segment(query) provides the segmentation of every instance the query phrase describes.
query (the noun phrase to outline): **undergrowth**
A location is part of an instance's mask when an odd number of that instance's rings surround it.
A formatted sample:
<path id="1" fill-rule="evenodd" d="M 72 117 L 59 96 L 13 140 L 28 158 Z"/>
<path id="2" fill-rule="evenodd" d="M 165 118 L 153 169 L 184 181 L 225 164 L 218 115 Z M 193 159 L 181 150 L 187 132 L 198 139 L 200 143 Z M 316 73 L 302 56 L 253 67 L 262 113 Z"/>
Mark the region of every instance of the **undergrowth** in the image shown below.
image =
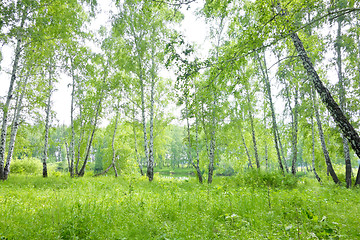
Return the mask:
<path id="1" fill-rule="evenodd" d="M 320 185 L 314 180 L 258 172 L 248 172 L 234 177 L 215 178 L 212 185 L 196 183 L 196 178 L 182 181 L 174 179 L 162 179 L 157 177 L 151 184 L 144 178 L 122 176 L 118 178 L 108 177 L 88 177 L 71 179 L 67 177 L 50 177 L 46 179 L 36 176 L 12 175 L 9 180 L 0 183 L 0 239 L 207 239 L 360 239 L 360 234 L 358 230 L 360 212 L 359 189 L 351 190 L 328 183 Z"/>

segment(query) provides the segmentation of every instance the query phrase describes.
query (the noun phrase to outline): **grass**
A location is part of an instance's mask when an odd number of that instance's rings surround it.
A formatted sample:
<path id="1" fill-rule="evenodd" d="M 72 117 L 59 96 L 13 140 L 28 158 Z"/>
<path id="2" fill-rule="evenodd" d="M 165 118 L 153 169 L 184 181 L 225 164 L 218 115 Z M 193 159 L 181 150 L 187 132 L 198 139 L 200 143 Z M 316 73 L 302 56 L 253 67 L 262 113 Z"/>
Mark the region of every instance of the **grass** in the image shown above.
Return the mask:
<path id="1" fill-rule="evenodd" d="M 195 178 L 185 181 L 157 178 L 151 184 L 144 178 L 122 176 L 116 179 L 112 177 L 88 177 L 73 179 L 66 177 L 50 177 L 46 179 L 36 176 L 12 175 L 9 180 L 0 183 L 0 239 L 360 239 L 359 225 L 360 207 L 359 189 L 351 190 L 328 183 L 320 185 L 311 179 L 302 178 L 297 180 L 290 180 L 275 174 L 271 175 L 252 173 L 248 173 L 237 177 L 215 178 L 213 185 L 199 185 Z"/>

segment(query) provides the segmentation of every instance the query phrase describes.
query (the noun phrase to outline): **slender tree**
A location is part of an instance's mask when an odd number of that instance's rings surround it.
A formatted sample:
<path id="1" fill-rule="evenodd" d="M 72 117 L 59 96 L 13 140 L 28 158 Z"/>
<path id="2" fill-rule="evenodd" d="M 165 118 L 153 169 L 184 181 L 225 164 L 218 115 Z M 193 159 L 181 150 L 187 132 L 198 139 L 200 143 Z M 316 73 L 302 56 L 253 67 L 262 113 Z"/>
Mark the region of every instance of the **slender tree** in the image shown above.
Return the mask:
<path id="1" fill-rule="evenodd" d="M 339 104 L 340 108 L 344 113 L 346 112 L 345 105 L 345 97 L 344 81 L 342 67 L 342 35 L 341 31 L 342 29 L 343 17 L 338 17 L 337 20 L 337 35 L 335 44 L 336 54 L 336 61 L 338 77 L 339 95 Z M 346 167 L 346 176 L 345 176 L 347 188 L 351 187 L 351 181 L 352 171 L 348 141 L 344 135 L 345 134 L 341 134 L 343 143 L 343 147 L 345 163 Z"/>
<path id="2" fill-rule="evenodd" d="M 43 177 L 47 177 L 48 176 L 47 165 L 48 151 L 49 131 L 50 127 L 51 107 L 51 98 L 53 90 L 53 72 L 52 59 L 50 59 L 49 64 L 49 70 L 48 89 L 48 93 L 46 107 L 45 113 L 46 111 L 45 125 L 44 144 L 43 155 L 42 159 L 43 169 Z"/>
<path id="3" fill-rule="evenodd" d="M 274 137 L 274 141 L 278 159 L 279 166 L 281 171 L 284 172 L 284 168 L 283 163 L 281 157 L 279 146 L 279 139 L 276 120 L 274 107 L 272 98 L 271 93 L 271 88 L 268 76 L 265 57 L 262 63 L 259 55 L 255 56 L 257 57 L 259 63 L 259 67 L 262 73 L 264 82 L 265 84 L 265 89 L 266 93 L 269 103 L 271 111 L 272 121 L 272 129 Z"/>

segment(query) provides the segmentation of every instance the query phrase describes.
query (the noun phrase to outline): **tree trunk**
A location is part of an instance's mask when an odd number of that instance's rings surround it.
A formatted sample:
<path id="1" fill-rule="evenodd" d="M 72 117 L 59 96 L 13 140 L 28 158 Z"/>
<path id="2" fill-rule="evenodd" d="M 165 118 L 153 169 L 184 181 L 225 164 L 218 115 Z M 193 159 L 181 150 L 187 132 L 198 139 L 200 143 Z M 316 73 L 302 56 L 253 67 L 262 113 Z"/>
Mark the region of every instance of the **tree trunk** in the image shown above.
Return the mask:
<path id="1" fill-rule="evenodd" d="M 292 150 L 293 154 L 292 159 L 292 174 L 295 175 L 296 173 L 297 163 L 296 165 L 297 159 L 297 144 L 298 126 L 298 90 L 296 87 L 295 92 L 295 105 L 293 111 L 293 131 L 292 146 Z"/>
<path id="2" fill-rule="evenodd" d="M 259 170 L 260 168 L 260 164 L 258 154 L 256 139 L 255 130 L 254 126 L 253 113 L 251 104 L 250 99 L 248 88 L 246 86 L 246 92 L 248 104 L 249 112 L 250 121 L 252 134 L 253 145 L 255 157 L 256 165 Z"/>
<path id="3" fill-rule="evenodd" d="M 80 110 L 79 117 L 81 121 L 80 128 L 81 129 L 80 135 L 78 141 L 77 152 L 77 156 L 75 170 L 75 174 L 78 175 L 79 173 L 79 166 L 81 155 L 81 144 L 85 133 L 85 129 L 83 129 L 83 127 L 85 124 L 84 119 L 82 119 L 82 112 L 81 103 L 79 106 Z"/>
<path id="4" fill-rule="evenodd" d="M 265 137 L 264 138 L 264 146 L 265 158 L 266 170 L 267 172 L 269 168 L 268 161 L 268 150 L 267 141 Z M 266 132 L 267 126 L 267 121 L 266 106 L 266 102 L 264 98 L 264 109 L 263 114 L 264 112 L 264 119 L 263 117 L 264 123 L 264 133 Z"/>
<path id="5" fill-rule="evenodd" d="M 8 149 L 8 153 L 5 167 L 4 172 L 4 180 L 6 180 L 7 179 L 10 172 L 10 167 L 13 154 L 18 127 L 20 123 L 20 115 L 22 108 L 23 96 L 24 98 L 27 83 L 30 73 L 30 69 L 22 84 L 20 92 L 21 92 L 19 97 L 18 95 L 17 102 L 15 108 L 11 131 L 10 139 Z"/>
<path id="6" fill-rule="evenodd" d="M 43 177 L 47 177 L 48 175 L 47 168 L 48 148 L 49 131 L 50 125 L 50 119 L 51 113 L 50 109 L 51 105 L 52 85 L 52 65 L 51 67 L 52 61 L 50 60 L 49 79 L 48 84 L 48 97 L 47 102 L 46 111 L 45 130 L 44 141 L 43 160 L 42 158 L 43 166 Z"/>
<path id="7" fill-rule="evenodd" d="M 344 81 L 342 71 L 342 66 L 341 45 L 341 31 L 342 19 L 339 17 L 337 20 L 338 26 L 337 33 L 337 37 L 335 45 L 335 47 L 337 55 L 336 62 L 338 75 L 339 83 L 338 82 L 339 88 L 339 96 L 340 108 L 344 113 L 346 112 L 345 105 L 345 96 Z M 342 135 L 343 146 L 344 156 L 346 168 L 346 187 L 348 188 L 352 187 L 351 186 L 352 168 L 351 167 L 350 153 L 347 139 L 345 138 L 344 134 L 340 134 Z"/>
<path id="8" fill-rule="evenodd" d="M 315 164 L 315 143 L 314 124 L 313 117 L 314 107 L 311 115 L 311 119 L 312 135 L 312 169 L 315 176 L 319 183 L 322 183 L 321 179 L 317 173 L 316 171 Z"/>
<path id="9" fill-rule="evenodd" d="M 135 125 L 135 108 L 133 105 L 133 126 L 134 140 L 135 156 L 137 160 L 139 168 L 141 175 L 142 176 L 144 175 L 143 171 L 143 167 L 140 159 L 138 155 L 137 142 L 136 132 Z"/>
<path id="10" fill-rule="evenodd" d="M 149 125 L 150 123 L 149 130 L 149 156 L 147 168 L 147 177 L 149 178 L 149 182 L 153 180 L 154 172 L 154 136 L 153 132 L 154 124 L 154 104 L 155 84 L 156 77 L 155 74 L 155 63 L 154 59 L 155 57 L 154 53 L 154 49 L 151 50 L 152 58 L 152 60 L 151 65 L 152 63 L 151 72 L 151 79 L 150 100 L 150 114 Z"/>
<path id="11" fill-rule="evenodd" d="M 146 124 L 145 109 L 145 105 L 144 88 L 144 82 L 141 76 L 140 78 L 141 96 L 141 107 L 142 121 L 143 129 L 144 145 L 143 143 L 144 148 L 145 158 L 148 164 L 149 157 L 148 148 L 147 133 Z"/>
<path id="12" fill-rule="evenodd" d="M 314 90 L 311 87 L 311 94 L 313 102 L 313 107 L 315 114 L 316 119 L 318 127 L 319 135 L 323 152 L 325 160 L 327 166 L 327 170 L 330 174 L 333 180 L 336 184 L 340 183 L 338 178 L 333 168 L 329 154 L 327 150 L 326 144 L 321 122 L 320 117 L 317 106 L 316 97 Z"/>
<path id="13" fill-rule="evenodd" d="M 216 117 L 215 108 L 217 104 L 215 91 L 213 94 L 214 96 L 213 104 L 212 109 L 212 128 L 210 132 L 210 147 L 209 158 L 208 177 L 208 183 L 211 184 L 212 182 L 214 168 L 215 154 L 216 142 L 215 138 L 216 130 Z"/>
<path id="14" fill-rule="evenodd" d="M 360 34 L 357 34 L 358 51 L 358 80 L 360 86 Z M 355 182 L 355 185 L 360 185 L 360 163 L 359 165 L 357 175 Z M 357 22 L 358 23 L 360 22 L 359 19 L 360 19 L 358 15 Z"/>
<path id="15" fill-rule="evenodd" d="M 7 126 L 8 120 L 8 115 L 10 104 L 13 94 L 13 90 L 16 78 L 16 74 L 18 69 L 18 63 L 20 58 L 21 48 L 21 39 L 19 38 L 18 37 L 15 52 L 15 57 L 12 69 L 11 77 L 8 91 L 5 104 L 3 107 L 2 125 L 1 129 L 0 142 L 0 179 L 5 181 L 4 168 L 5 151 L 6 143 Z M 24 18 L 21 25 L 21 27 L 22 27 L 24 23 Z"/>
<path id="16" fill-rule="evenodd" d="M 195 129 L 196 133 L 195 139 L 196 143 L 196 168 L 198 179 L 200 183 L 203 183 L 203 179 L 202 174 L 200 170 L 199 163 L 200 162 L 199 157 L 198 136 L 198 117 L 197 110 L 195 114 L 196 120 L 195 118 L 196 131 Z M 196 94 L 195 96 L 195 102 L 196 100 Z"/>
<path id="17" fill-rule="evenodd" d="M 195 167 L 195 166 L 192 160 L 191 147 L 191 141 L 190 128 L 188 108 L 189 108 L 188 103 L 188 91 L 184 93 L 185 105 L 185 114 L 187 127 L 187 131 L 188 149 L 188 162 Z"/>
<path id="18" fill-rule="evenodd" d="M 323 84 L 320 79 L 309 58 L 305 50 L 301 41 L 296 33 L 292 33 L 291 36 L 298 53 L 309 76 L 321 98 L 323 102 L 329 111 L 337 125 L 338 125 L 349 142 L 356 154 L 360 159 L 360 138 L 358 134 L 354 128 L 347 119 L 337 103 L 335 101 L 328 90 Z M 359 184 L 360 182 L 356 182 L 355 185 Z"/>
<path id="19" fill-rule="evenodd" d="M 119 108 L 117 111 L 116 117 L 114 130 L 112 140 L 112 153 L 113 151 L 112 160 L 112 165 L 114 170 L 115 176 L 116 178 L 118 175 L 118 173 L 115 162 L 116 158 L 116 153 L 114 144 L 115 142 L 115 138 L 118 124 L 119 112 Z M 121 104 L 118 104 L 118 108 L 120 107 L 119 105 Z"/>
<path id="20" fill-rule="evenodd" d="M 204 135 L 205 144 L 206 148 L 206 152 L 209 158 L 209 151 L 210 153 L 209 147 L 209 143 L 208 138 L 209 140 L 208 134 L 208 130 L 206 129 L 205 120 L 205 115 L 204 102 L 202 102 L 201 105 L 201 122 L 203 127 Z"/>
<path id="21" fill-rule="evenodd" d="M 74 65 L 71 57 L 70 56 L 71 66 L 72 83 L 71 102 L 71 116 L 70 114 L 71 122 L 71 136 L 69 152 L 69 163 L 70 161 L 69 168 L 70 176 L 73 177 L 74 177 L 74 170 L 75 150 L 75 138 L 74 119 L 74 114 L 75 108 L 74 110 L 75 86 L 76 83 L 74 69 Z"/>
<path id="22" fill-rule="evenodd" d="M 267 172 L 269 168 L 268 161 L 268 148 L 266 140 L 265 142 L 265 147 L 264 145 L 265 150 L 264 148 L 265 152 L 265 160 L 266 166 L 266 170 Z"/>
<path id="23" fill-rule="evenodd" d="M 190 129 L 188 109 L 189 108 L 188 103 L 188 97 L 185 92 L 185 110 L 187 126 L 187 130 L 188 146 L 188 155 L 189 163 L 195 168 L 199 182 L 202 183 L 202 177 L 201 172 L 199 168 L 199 159 L 197 159 L 197 164 L 195 164 L 192 158 L 191 150 L 192 146 L 191 141 Z M 196 134 L 196 142 L 197 140 L 197 132 Z M 196 132 L 197 130 L 197 125 L 196 127 Z M 195 124 L 197 124 L 197 119 L 196 122 Z M 197 151 L 197 155 L 198 157 L 198 153 Z"/>
<path id="24" fill-rule="evenodd" d="M 101 107 L 103 98 L 103 89 L 99 100 L 97 105 L 93 128 L 90 136 L 88 137 L 90 138 L 88 141 L 87 148 L 83 164 L 78 174 L 79 177 L 83 177 L 85 173 L 85 168 L 88 161 L 90 155 L 90 151 L 95 133 L 97 126 L 97 122 L 101 111 Z"/>
<path id="25" fill-rule="evenodd" d="M 280 136 L 279 129 L 276 124 L 276 139 L 279 145 L 280 149 L 281 156 L 283 160 L 283 165 L 287 173 L 289 173 L 289 168 L 287 164 L 287 161 L 285 157 L 283 148 L 282 143 Z"/>
<path id="26" fill-rule="evenodd" d="M 358 33 L 357 36 L 358 52 L 358 67 L 357 65 L 358 71 L 358 81 L 360 86 L 360 33 Z M 360 23 L 359 19 L 357 22 L 360 24 Z"/>
<path id="27" fill-rule="evenodd" d="M 94 175 L 94 176 L 98 176 L 106 174 L 112 167 L 114 169 L 115 177 L 118 177 L 118 173 L 115 162 L 116 158 L 116 153 L 114 145 L 116 133 L 117 129 L 119 113 L 119 110 L 117 110 L 115 119 L 115 123 L 114 130 L 112 138 L 112 160 L 110 165 L 102 172 Z"/>
<path id="28" fill-rule="evenodd" d="M 69 146 L 66 140 L 63 142 L 65 142 L 66 156 L 68 165 L 68 169 L 70 169 L 70 151 Z"/>
<path id="29" fill-rule="evenodd" d="M 284 173 L 284 167 L 282 161 L 278 144 L 277 127 L 275 112 L 272 100 L 271 92 L 271 88 L 269 80 L 267 71 L 265 55 L 264 58 L 264 65 L 266 66 L 263 66 L 260 58 L 258 55 L 256 55 L 260 66 L 261 72 L 262 70 L 263 78 L 265 83 L 265 87 L 270 106 L 272 118 L 272 129 L 274 137 L 275 148 L 276 148 L 279 166 L 282 172 Z"/>
<path id="30" fill-rule="evenodd" d="M 242 140 L 246 153 L 246 154 L 248 158 L 248 167 L 253 168 L 251 158 L 246 144 L 242 131 L 242 129 L 240 129 L 240 132 Z"/>

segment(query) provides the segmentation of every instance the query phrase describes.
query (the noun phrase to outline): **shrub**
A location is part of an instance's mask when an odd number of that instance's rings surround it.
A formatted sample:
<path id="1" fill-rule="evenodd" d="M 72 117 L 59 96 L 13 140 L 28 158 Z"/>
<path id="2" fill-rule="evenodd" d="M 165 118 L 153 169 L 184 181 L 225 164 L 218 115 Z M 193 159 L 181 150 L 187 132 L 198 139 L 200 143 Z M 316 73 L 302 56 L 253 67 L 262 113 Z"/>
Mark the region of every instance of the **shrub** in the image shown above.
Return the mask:
<path id="1" fill-rule="evenodd" d="M 220 172 L 216 173 L 217 176 L 231 176 L 235 175 L 235 171 L 231 166 L 227 166 L 223 168 Z"/>
<path id="2" fill-rule="evenodd" d="M 30 157 L 26 157 L 22 159 L 14 159 L 11 164 L 10 167 L 10 171 L 11 173 L 24 174 L 32 174 L 41 173 L 42 169 L 42 165 L 41 160 L 36 158 Z"/>
<path id="3" fill-rule="evenodd" d="M 256 169 L 251 169 L 242 173 L 238 173 L 237 180 L 240 185 L 259 187 L 269 186 L 275 188 L 283 187 L 288 188 L 296 188 L 298 179 L 292 175 L 288 174 L 283 175 L 282 173 L 277 171 L 275 172 L 268 172 Z"/>

